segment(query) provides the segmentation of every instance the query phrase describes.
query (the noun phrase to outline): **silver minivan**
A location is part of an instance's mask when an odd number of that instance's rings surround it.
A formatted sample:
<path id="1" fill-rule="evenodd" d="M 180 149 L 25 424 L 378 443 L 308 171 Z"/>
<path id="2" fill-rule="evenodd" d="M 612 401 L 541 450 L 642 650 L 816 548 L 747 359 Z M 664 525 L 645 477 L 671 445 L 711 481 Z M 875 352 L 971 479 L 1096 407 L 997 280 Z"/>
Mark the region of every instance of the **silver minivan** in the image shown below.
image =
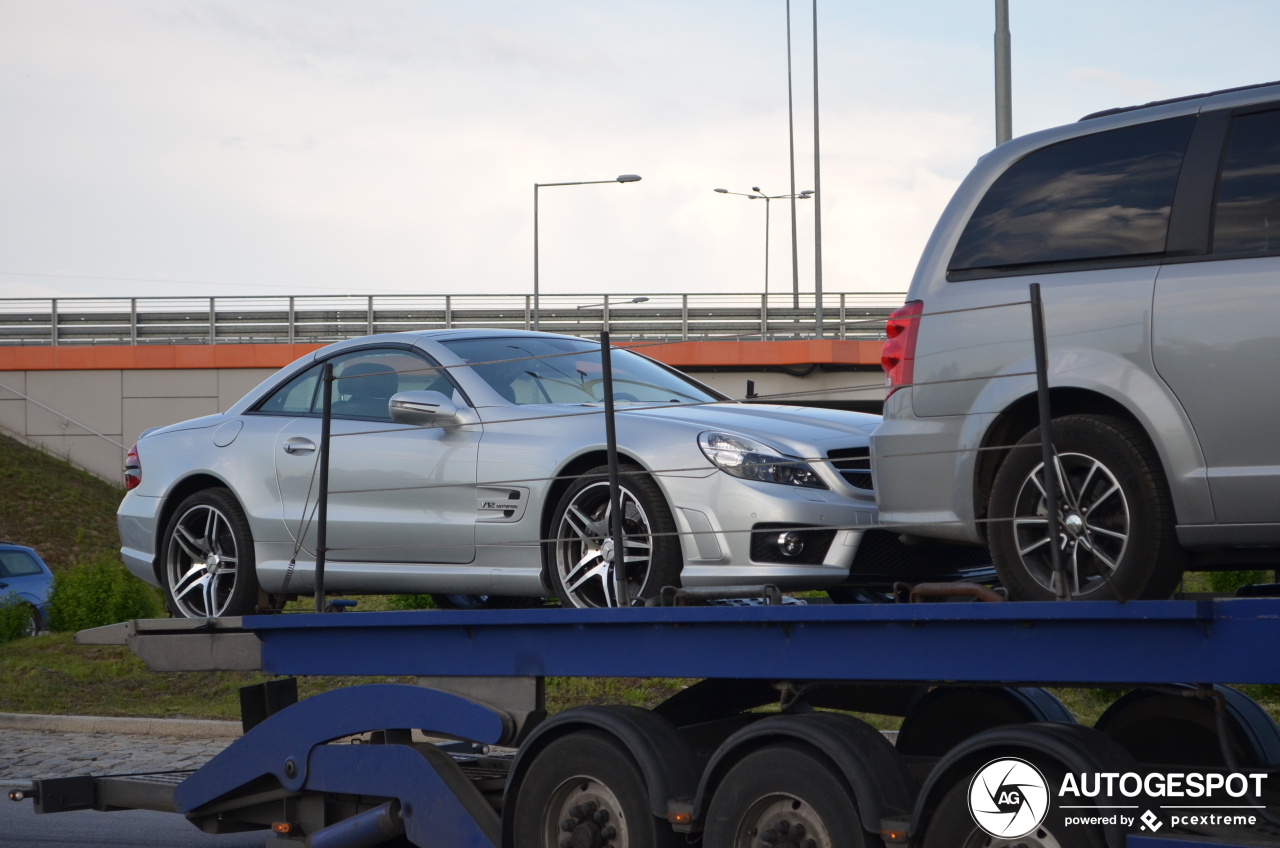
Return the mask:
<path id="1" fill-rule="evenodd" d="M 872 462 L 881 521 L 909 536 L 987 545 L 1002 582 L 1017 599 L 1052 599 L 1055 589 L 1041 471 L 1028 284 L 1039 283 L 1043 290 L 1054 441 L 1063 486 L 1058 539 L 1070 593 L 1088 599 L 1168 597 L 1185 569 L 1272 568 L 1280 563 L 1280 82 L 1091 114 L 1074 124 L 1013 139 L 983 157 L 952 198 L 924 250 L 903 308 L 891 320 L 883 358 L 889 384 L 884 420 L 872 437 Z"/>

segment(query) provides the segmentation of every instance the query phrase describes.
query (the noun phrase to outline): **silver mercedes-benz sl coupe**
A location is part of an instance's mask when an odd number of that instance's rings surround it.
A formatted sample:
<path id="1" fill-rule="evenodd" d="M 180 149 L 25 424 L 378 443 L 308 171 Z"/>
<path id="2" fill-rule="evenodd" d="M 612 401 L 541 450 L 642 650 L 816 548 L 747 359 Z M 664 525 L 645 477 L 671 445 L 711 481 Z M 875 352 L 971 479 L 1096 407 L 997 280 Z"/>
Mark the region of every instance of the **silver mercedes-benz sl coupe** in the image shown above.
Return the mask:
<path id="1" fill-rule="evenodd" d="M 340 342 L 303 357 L 260 385 L 224 413 L 147 431 L 130 452 L 126 470 L 127 492 L 118 513 L 124 560 L 135 575 L 166 590 L 174 614 L 199 618 L 272 609 L 289 597 L 313 592 L 323 363 L 333 365 L 326 590 L 344 594 L 431 593 L 444 606 L 511 606 L 550 596 L 575 607 L 614 606 L 615 551 L 608 530 L 608 493 L 600 348 L 591 341 L 545 333 L 486 330 L 452 330 L 371 336 Z M 626 548 L 623 558 L 632 598 L 649 598 L 668 585 L 709 586 L 775 584 L 785 591 L 827 588 L 846 580 L 861 540 L 877 519 L 867 457 L 868 436 L 880 417 L 852 412 L 737 402 L 638 352 L 616 349 L 612 355 Z"/>

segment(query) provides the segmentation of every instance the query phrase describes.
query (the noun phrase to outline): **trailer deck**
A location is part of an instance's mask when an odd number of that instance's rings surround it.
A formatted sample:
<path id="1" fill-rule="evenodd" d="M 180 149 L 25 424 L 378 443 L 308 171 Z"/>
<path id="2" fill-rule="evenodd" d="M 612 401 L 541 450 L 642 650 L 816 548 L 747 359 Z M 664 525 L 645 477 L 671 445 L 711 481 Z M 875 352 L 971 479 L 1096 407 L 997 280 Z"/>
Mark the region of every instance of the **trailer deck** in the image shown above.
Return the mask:
<path id="1" fill-rule="evenodd" d="M 32 786 L 38 810 L 139 807 L 173 809 L 210 832 L 271 826 L 288 844 L 370 846 L 403 837 L 416 845 L 525 847 L 527 838 L 514 836 L 518 790 L 543 751 L 567 733 L 606 732 L 640 765 L 654 819 L 693 836 L 706 826 L 713 794 L 735 752 L 753 750 L 766 739 L 802 739 L 841 765 L 865 829 L 885 843 L 920 841 L 949 776 L 995 749 L 1051 753 L 1071 771 L 1106 770 L 1119 751 L 1097 731 L 1079 725 L 1043 685 L 1139 689 L 1224 713 L 1233 733 L 1215 769 L 1280 775 L 1280 730 L 1253 701 L 1214 684 L 1280 684 L 1280 599 L 1245 598 L 1192 601 L 667 607 L 597 610 L 444 611 L 269 615 L 199 621 L 165 619 L 122 623 L 77 634 L 81 644 L 126 644 L 156 670 L 259 670 L 274 675 L 416 676 L 419 686 L 380 684 L 342 688 L 295 703 L 267 685 L 247 694 L 246 734 L 207 765 L 191 774 L 61 779 Z M 578 708 L 547 718 L 541 680 L 547 676 L 677 677 L 703 679 L 653 711 L 622 707 Z M 922 731 L 921 700 L 931 689 L 935 711 L 1014 712 L 980 732 L 937 743 L 941 730 Z M 1133 825 L 1101 827 L 1109 846 L 1187 845 L 1194 828 L 1175 838 Z M 1280 832 L 1262 809 L 1255 827 L 1223 831 L 1215 845 L 1280 844 Z M 862 722 L 826 709 L 908 716 L 897 750 Z M 1280 796 L 1268 786 L 1254 807 L 1272 807 Z M 465 741 L 441 746 L 413 733 Z M 584 848 L 618 847 L 597 835 Z M 779 714 L 752 711 L 781 702 Z M 629 848 L 650 844 L 633 833 Z"/>

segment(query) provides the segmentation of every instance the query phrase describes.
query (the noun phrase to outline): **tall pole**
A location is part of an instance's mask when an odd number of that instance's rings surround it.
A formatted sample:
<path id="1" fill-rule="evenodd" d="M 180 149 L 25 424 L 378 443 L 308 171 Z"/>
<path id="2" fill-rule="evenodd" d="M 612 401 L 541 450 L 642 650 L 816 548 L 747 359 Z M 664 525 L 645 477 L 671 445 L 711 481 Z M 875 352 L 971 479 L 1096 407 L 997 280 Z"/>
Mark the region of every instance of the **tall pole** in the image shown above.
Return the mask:
<path id="1" fill-rule="evenodd" d="M 538 221 L 538 210 L 539 184 L 535 183 L 534 188 L 534 273 L 533 326 L 535 331 L 540 329 L 539 298 L 539 244 Z"/>
<path id="2" fill-rule="evenodd" d="M 327 550 L 327 511 L 328 503 L 332 389 L 334 380 L 332 362 L 325 362 L 322 371 L 321 384 L 323 393 L 319 455 L 319 486 L 317 508 L 317 540 L 314 585 L 314 611 L 318 613 L 326 612 L 326 604 L 324 578 Z"/>
<path id="3" fill-rule="evenodd" d="M 823 320 L 822 255 L 821 228 L 821 210 L 822 192 L 820 184 L 819 104 L 818 26 L 817 9 L 817 0 L 813 0 L 813 64 L 814 120 L 814 184 L 815 222 L 815 335 L 820 338 L 824 335 Z"/>
<path id="4" fill-rule="evenodd" d="M 1071 600 L 1071 594 L 1067 583 L 1060 544 L 1059 499 L 1059 484 L 1055 452 L 1052 442 L 1051 407 L 1047 371 L 1047 345 L 1041 292 L 1039 283 L 1032 283 L 1029 288 L 1033 327 L 1033 347 L 1037 384 L 1038 413 L 1040 425 L 1044 492 L 1046 513 L 1046 531 L 1048 535 L 1051 567 L 1054 575 L 1056 600 Z"/>
<path id="5" fill-rule="evenodd" d="M 1009 26 L 1009 11 L 1008 0 L 995 0 L 996 28 L 994 38 L 995 60 L 995 90 L 996 142 L 997 146 L 1009 141 L 1012 136 L 1011 75 L 1011 36 Z"/>
<path id="6" fill-rule="evenodd" d="M 769 290 L 769 251 L 770 229 L 770 204 L 771 198 L 765 196 L 766 204 L 766 228 L 765 251 L 764 290 L 766 297 Z M 794 197 L 791 202 L 794 204 Z"/>
<path id="7" fill-rule="evenodd" d="M 791 28 L 790 0 L 786 1 L 787 24 L 786 28 L 787 40 L 788 115 L 790 176 L 790 196 L 793 292 L 793 308 L 799 309 L 798 244 L 797 238 L 795 162 L 795 141 L 793 109 L 792 62 L 791 49 L 792 45 Z"/>
<path id="8" fill-rule="evenodd" d="M 613 543 L 613 577 L 615 599 L 618 607 L 631 607 L 631 602 L 625 564 L 625 541 L 620 490 L 620 481 L 616 439 L 615 414 L 612 377 L 610 335 L 606 328 L 601 334 L 601 355 L 606 433 L 606 446 L 609 482 L 609 513 L 611 520 L 608 530 Z"/>

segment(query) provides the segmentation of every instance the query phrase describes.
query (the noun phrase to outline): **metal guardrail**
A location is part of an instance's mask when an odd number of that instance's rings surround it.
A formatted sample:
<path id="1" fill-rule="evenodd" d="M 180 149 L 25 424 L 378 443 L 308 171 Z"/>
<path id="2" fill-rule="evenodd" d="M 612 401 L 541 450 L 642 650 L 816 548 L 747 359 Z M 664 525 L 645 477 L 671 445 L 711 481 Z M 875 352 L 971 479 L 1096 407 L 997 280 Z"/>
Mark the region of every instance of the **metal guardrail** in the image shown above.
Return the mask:
<path id="1" fill-rule="evenodd" d="M 38 346 L 124 344 L 327 343 L 375 333 L 458 328 L 533 329 L 532 295 L 328 295 L 277 297 L 0 299 L 0 345 Z M 624 295 L 541 295 L 539 330 L 595 339 L 607 327 L 615 340 L 682 341 L 732 338 L 778 340 L 816 337 L 816 310 L 813 294 L 801 294 L 797 305 L 790 292 L 774 295 L 721 293 L 651 295 L 641 304 Z M 884 318 L 904 301 L 901 293 L 825 293 L 824 298 L 824 334 L 827 338 L 875 340 L 884 338 Z"/>

